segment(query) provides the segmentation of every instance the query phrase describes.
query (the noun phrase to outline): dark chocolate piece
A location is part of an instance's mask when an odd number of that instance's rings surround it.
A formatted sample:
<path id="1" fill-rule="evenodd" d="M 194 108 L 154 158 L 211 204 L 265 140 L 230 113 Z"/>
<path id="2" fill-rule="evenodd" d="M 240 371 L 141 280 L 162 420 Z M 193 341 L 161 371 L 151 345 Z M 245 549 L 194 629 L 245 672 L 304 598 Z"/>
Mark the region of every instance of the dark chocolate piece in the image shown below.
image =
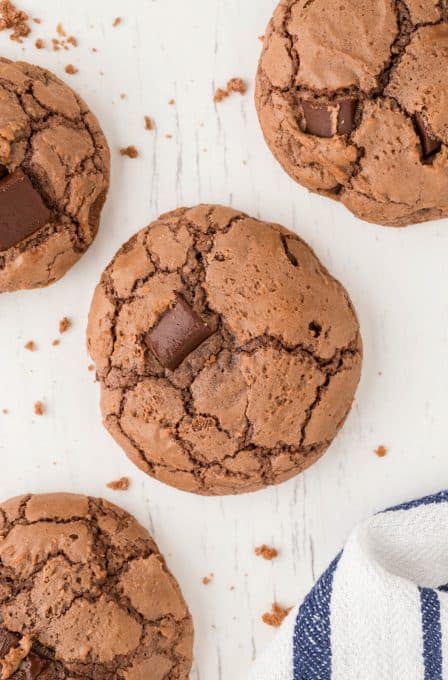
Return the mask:
<path id="1" fill-rule="evenodd" d="M 339 108 L 337 130 L 339 134 L 349 134 L 354 129 L 355 123 L 355 118 L 357 107 L 357 99 L 344 99 L 339 102 Z"/>
<path id="2" fill-rule="evenodd" d="M 303 112 L 306 124 L 306 132 L 319 137 L 328 138 L 332 137 L 336 134 L 348 134 L 353 130 L 354 126 L 357 103 L 357 99 L 343 99 L 333 104 L 325 104 L 316 102 L 302 101 Z M 336 130 L 334 128 L 334 117 L 337 109 Z"/>
<path id="3" fill-rule="evenodd" d="M 441 147 L 441 141 L 429 131 L 424 119 L 420 113 L 415 113 L 415 122 L 418 134 L 419 135 L 424 158 L 426 158 L 439 151 Z"/>
<path id="4" fill-rule="evenodd" d="M 0 180 L 0 251 L 3 251 L 15 245 L 38 230 L 49 221 L 50 213 L 39 194 L 34 188 L 30 179 L 19 169 Z"/>
<path id="5" fill-rule="evenodd" d="M 151 331 L 146 334 L 145 343 L 164 367 L 173 371 L 181 364 L 183 360 L 212 334 L 212 330 L 186 302 L 183 298 L 179 297 L 174 307 L 165 312 Z"/>
<path id="6" fill-rule="evenodd" d="M 0 625 L 0 659 L 4 658 L 12 648 L 18 646 L 20 640 L 19 636 L 14 633 L 10 632 L 6 627 Z"/>
<path id="7" fill-rule="evenodd" d="M 11 676 L 11 680 L 36 680 L 48 666 L 49 662 L 33 653 L 31 653 L 22 663 L 19 669 Z"/>

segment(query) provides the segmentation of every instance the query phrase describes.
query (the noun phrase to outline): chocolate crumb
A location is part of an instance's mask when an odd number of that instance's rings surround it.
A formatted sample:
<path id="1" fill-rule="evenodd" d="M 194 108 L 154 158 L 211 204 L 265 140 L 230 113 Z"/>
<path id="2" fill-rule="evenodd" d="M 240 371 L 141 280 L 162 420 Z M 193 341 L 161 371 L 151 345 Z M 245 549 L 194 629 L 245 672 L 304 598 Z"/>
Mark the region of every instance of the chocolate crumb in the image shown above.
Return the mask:
<path id="1" fill-rule="evenodd" d="M 94 364 L 89 364 L 87 368 L 89 372 L 90 372 L 94 371 L 95 367 Z"/>
<path id="2" fill-rule="evenodd" d="M 5 408 L 3 410 L 2 408 L 2 412 L 4 415 L 8 415 L 9 414 L 9 410 Z"/>
<path id="3" fill-rule="evenodd" d="M 172 139 L 173 137 L 173 135 L 169 133 L 167 133 L 166 135 L 165 133 L 165 138 L 168 139 Z"/>
<path id="4" fill-rule="evenodd" d="M 31 340 L 32 341 L 29 341 L 24 345 L 25 349 L 32 352 L 36 351 L 37 347 L 35 342 Z"/>
<path id="5" fill-rule="evenodd" d="M 208 585 L 212 582 L 214 575 L 212 572 L 209 576 L 206 576 L 202 578 L 202 581 L 203 585 Z"/>
<path id="6" fill-rule="evenodd" d="M 129 158 L 134 159 L 138 157 L 139 153 L 137 149 L 134 145 L 130 145 L 128 146 L 120 149 L 120 152 L 121 156 L 126 156 Z"/>
<path id="7" fill-rule="evenodd" d="M 65 68 L 65 72 L 68 74 L 73 75 L 78 73 L 79 71 L 78 67 L 77 69 L 73 64 L 68 64 Z"/>
<path id="8" fill-rule="evenodd" d="M 34 19 L 33 17 L 33 22 L 37 24 L 41 24 L 42 22 L 43 21 L 39 18 L 35 17 Z"/>
<path id="9" fill-rule="evenodd" d="M 279 604 L 274 602 L 271 607 L 271 612 L 264 613 L 262 616 L 262 621 L 267 625 L 274 627 L 279 627 L 287 616 L 291 610 L 291 608 L 282 608 Z"/>
<path id="10" fill-rule="evenodd" d="M 73 36 L 69 36 L 67 39 L 67 43 L 68 43 L 74 47 L 77 47 L 78 45 L 78 40 Z"/>
<path id="11" fill-rule="evenodd" d="M 20 43 L 22 43 L 24 38 L 30 34 L 31 30 L 28 23 L 29 17 L 27 13 L 17 9 L 13 3 L 9 0 L 0 0 L 0 31 L 5 30 L 11 30 L 10 39 Z"/>
<path id="12" fill-rule="evenodd" d="M 117 480 L 111 481 L 107 483 L 107 487 L 112 490 L 119 491 L 124 491 L 128 490 L 130 485 L 130 481 L 128 477 L 121 477 L 121 478 Z"/>
<path id="13" fill-rule="evenodd" d="M 34 405 L 34 411 L 35 415 L 40 416 L 42 416 L 45 412 L 45 407 L 42 401 L 36 401 Z"/>
<path id="14" fill-rule="evenodd" d="M 175 103 L 175 99 L 171 98 L 168 102 L 168 105 L 172 106 L 175 105 L 176 101 Z"/>
<path id="15" fill-rule="evenodd" d="M 56 339 L 52 341 L 52 346 L 59 346 L 60 344 L 60 340 L 58 339 Z"/>
<path id="16" fill-rule="evenodd" d="M 63 28 L 63 26 L 61 22 L 59 22 L 56 27 L 56 31 L 60 37 L 66 37 L 66 34 Z"/>
<path id="17" fill-rule="evenodd" d="M 245 81 L 241 78 L 236 78 L 236 77 L 229 80 L 227 84 L 226 88 L 219 88 L 215 91 L 214 100 L 217 104 L 221 102 L 228 97 L 233 93 L 238 93 L 244 95 L 247 91 L 247 85 Z"/>
<path id="18" fill-rule="evenodd" d="M 116 17 L 113 22 L 112 25 L 114 27 L 116 27 L 120 25 L 123 21 L 124 20 L 120 17 Z"/>
<path id="19" fill-rule="evenodd" d="M 388 451 L 386 447 L 382 445 L 381 445 L 376 448 L 375 453 L 379 458 L 382 458 L 386 456 Z"/>
<path id="20" fill-rule="evenodd" d="M 35 43 L 35 47 L 38 49 L 43 49 L 45 46 L 45 44 L 44 40 L 39 38 L 40 39 L 36 39 Z"/>
<path id="21" fill-rule="evenodd" d="M 152 119 L 150 118 L 152 117 L 145 115 L 147 116 L 144 116 L 145 125 L 145 129 L 148 130 L 153 130 L 154 128 L 154 124 Z"/>
<path id="22" fill-rule="evenodd" d="M 71 328 L 72 324 L 72 323 L 71 319 L 67 317 L 63 317 L 59 323 L 59 332 L 62 334 L 66 332 Z"/>
<path id="23" fill-rule="evenodd" d="M 270 561 L 278 556 L 278 550 L 264 544 L 255 548 L 255 554 L 261 557 L 266 560 Z"/>

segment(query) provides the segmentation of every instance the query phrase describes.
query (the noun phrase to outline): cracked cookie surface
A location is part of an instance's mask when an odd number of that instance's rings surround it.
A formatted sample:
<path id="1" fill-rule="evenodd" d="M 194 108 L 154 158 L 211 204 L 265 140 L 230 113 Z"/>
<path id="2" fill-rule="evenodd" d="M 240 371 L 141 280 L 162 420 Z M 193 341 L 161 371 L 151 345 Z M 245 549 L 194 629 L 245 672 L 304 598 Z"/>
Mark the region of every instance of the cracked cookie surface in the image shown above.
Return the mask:
<path id="1" fill-rule="evenodd" d="M 148 532 L 128 513 L 104 500 L 69 494 L 44 494 L 14 498 L 0 505 L 0 665 L 3 677 L 46 680 L 74 680 L 78 678 L 97 680 L 187 680 L 191 666 L 193 634 L 191 618 L 179 588 Z"/>
<path id="2" fill-rule="evenodd" d="M 45 69 L 22 62 L 13 62 L 0 57 L 0 165 L 11 174 L 17 171 L 25 173 L 51 215 L 35 231 L 0 251 L 0 292 L 45 286 L 57 280 L 76 262 L 92 243 L 97 233 L 101 212 L 109 186 L 110 158 L 107 142 L 97 120 L 85 103 L 71 88 Z"/>
<path id="3" fill-rule="evenodd" d="M 345 0 L 281 0 L 268 26 L 257 75 L 256 106 L 266 141 L 276 158 L 291 177 L 311 190 L 340 201 L 361 219 L 390 226 L 402 226 L 448 216 L 448 106 L 445 95 L 448 88 L 448 10 L 445 0 Z"/>
<path id="4" fill-rule="evenodd" d="M 87 329 L 88 345 L 101 385 L 101 407 L 105 425 L 133 462 L 150 475 L 177 488 L 205 495 L 239 493 L 255 490 L 290 478 L 316 461 L 328 447 L 349 413 L 360 374 L 362 350 L 358 322 L 348 295 L 320 263 L 309 247 L 297 236 L 278 225 L 264 223 L 227 207 L 204 205 L 170 212 L 139 232 L 120 249 L 104 273 L 94 294 Z M 160 330 L 179 320 L 179 310 L 189 309 L 205 332 L 184 359 L 169 368 L 160 362 L 147 339 L 161 336 Z"/>

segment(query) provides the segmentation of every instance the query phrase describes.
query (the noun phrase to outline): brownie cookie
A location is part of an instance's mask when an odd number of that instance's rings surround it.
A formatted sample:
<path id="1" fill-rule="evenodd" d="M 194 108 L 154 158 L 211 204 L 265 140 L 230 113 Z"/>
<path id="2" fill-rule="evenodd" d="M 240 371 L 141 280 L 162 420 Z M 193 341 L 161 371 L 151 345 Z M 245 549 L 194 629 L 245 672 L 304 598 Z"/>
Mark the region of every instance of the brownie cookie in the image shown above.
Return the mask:
<path id="1" fill-rule="evenodd" d="M 106 427 L 130 457 L 143 471 L 177 488 L 208 495 L 251 491 L 288 479 L 315 462 L 332 441 L 349 412 L 360 374 L 361 344 L 357 318 L 345 290 L 327 272 L 304 241 L 278 225 L 264 223 L 229 208 L 203 205 L 168 213 L 138 233 L 120 249 L 104 273 L 94 295 L 88 323 L 88 344 L 101 384 L 101 407 Z"/>
<path id="2" fill-rule="evenodd" d="M 291 177 L 311 190 L 340 201 L 361 219 L 385 225 L 402 226 L 448 216 L 448 51 L 448 10 L 445 2 L 431 0 L 281 0 L 267 29 L 257 77 L 256 104 L 262 128 L 269 147 Z"/>
<path id="3" fill-rule="evenodd" d="M 110 159 L 107 142 L 96 119 L 81 98 L 48 70 L 22 62 L 12 62 L 0 57 L 0 292 L 45 286 L 59 279 L 81 256 L 91 244 L 97 233 L 101 212 L 109 185 Z"/>
<path id="4" fill-rule="evenodd" d="M 193 633 L 192 621 L 179 588 L 149 534 L 128 513 L 104 500 L 69 494 L 49 494 L 14 498 L 0 505 L 0 677 L 18 680 L 74 680 L 79 677 L 94 680 L 187 680 L 191 664 Z"/>

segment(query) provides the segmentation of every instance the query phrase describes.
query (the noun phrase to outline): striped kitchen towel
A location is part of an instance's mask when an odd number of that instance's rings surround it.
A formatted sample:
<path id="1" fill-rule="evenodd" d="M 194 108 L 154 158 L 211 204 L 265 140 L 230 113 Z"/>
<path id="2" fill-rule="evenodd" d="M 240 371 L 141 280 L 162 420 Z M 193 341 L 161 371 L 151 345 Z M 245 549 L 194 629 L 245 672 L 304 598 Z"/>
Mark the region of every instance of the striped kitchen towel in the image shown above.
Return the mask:
<path id="1" fill-rule="evenodd" d="M 448 490 L 438 494 L 398 506 L 376 515 L 356 529 L 351 535 L 343 551 L 333 562 L 301 605 L 291 612 L 273 643 L 256 663 L 250 675 L 250 680 L 448 680 Z"/>

